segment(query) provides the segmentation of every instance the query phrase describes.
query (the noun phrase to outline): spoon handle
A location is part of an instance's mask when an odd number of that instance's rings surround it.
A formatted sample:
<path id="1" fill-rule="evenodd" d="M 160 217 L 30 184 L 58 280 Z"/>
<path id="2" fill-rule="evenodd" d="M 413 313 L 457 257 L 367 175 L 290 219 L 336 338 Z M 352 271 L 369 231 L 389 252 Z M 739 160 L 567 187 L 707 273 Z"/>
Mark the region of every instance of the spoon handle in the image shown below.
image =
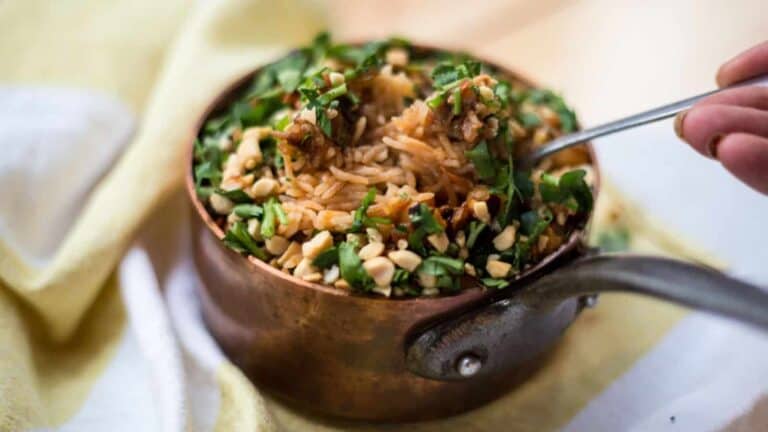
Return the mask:
<path id="1" fill-rule="evenodd" d="M 587 141 L 620 131 L 671 117 L 682 111 L 687 109 L 700 100 L 704 98 L 722 91 L 738 87 L 756 85 L 768 86 L 768 75 L 763 75 L 724 88 L 715 90 L 630 116 L 591 128 L 562 136 L 533 151 L 524 157 L 521 162 L 523 166 L 533 166 L 538 161 L 556 152 Z"/>

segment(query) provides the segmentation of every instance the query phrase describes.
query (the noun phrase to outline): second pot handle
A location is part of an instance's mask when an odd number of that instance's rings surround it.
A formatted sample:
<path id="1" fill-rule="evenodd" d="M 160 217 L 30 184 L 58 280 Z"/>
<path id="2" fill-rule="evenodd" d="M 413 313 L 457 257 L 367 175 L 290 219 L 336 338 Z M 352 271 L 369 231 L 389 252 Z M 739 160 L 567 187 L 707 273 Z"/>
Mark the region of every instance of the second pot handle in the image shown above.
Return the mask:
<path id="1" fill-rule="evenodd" d="M 584 257 L 536 281 L 530 286 L 528 299 L 535 301 L 557 301 L 570 297 L 606 292 L 624 292 L 644 294 L 668 300 L 692 308 L 711 312 L 768 330 L 768 291 L 734 278 L 710 268 L 677 260 L 659 257 L 618 254 L 608 254 Z"/>

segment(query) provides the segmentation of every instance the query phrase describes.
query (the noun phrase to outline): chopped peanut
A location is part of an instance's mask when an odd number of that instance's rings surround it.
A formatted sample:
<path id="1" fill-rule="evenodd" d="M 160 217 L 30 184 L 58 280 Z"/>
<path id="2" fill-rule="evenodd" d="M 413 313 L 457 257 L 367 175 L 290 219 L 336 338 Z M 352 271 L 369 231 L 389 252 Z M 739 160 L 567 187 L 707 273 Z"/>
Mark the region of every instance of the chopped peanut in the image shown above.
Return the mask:
<path id="1" fill-rule="evenodd" d="M 443 253 L 447 250 L 449 244 L 449 240 L 445 232 L 440 232 L 442 233 L 429 235 L 427 238 L 428 241 L 438 252 Z"/>
<path id="2" fill-rule="evenodd" d="M 384 257 L 375 257 L 364 262 L 363 266 L 368 273 L 373 279 L 377 286 L 384 287 L 390 285 L 391 282 L 394 275 L 395 269 L 394 264 L 388 259 Z"/>
<path id="3" fill-rule="evenodd" d="M 277 263 L 284 266 L 287 261 L 295 256 L 301 257 L 301 246 L 298 242 L 294 241 L 290 243 L 290 244 L 280 257 L 278 258 Z"/>
<path id="4" fill-rule="evenodd" d="M 261 223 L 257 218 L 253 218 L 248 220 L 247 229 L 248 233 L 256 240 L 262 240 L 260 231 Z"/>
<path id="5" fill-rule="evenodd" d="M 491 217 L 487 205 L 486 201 L 474 201 L 472 204 L 472 210 L 475 217 L 485 223 L 490 223 Z"/>
<path id="6" fill-rule="evenodd" d="M 357 255 L 363 260 L 366 261 L 379 256 L 384 252 L 385 246 L 382 242 L 372 242 L 361 248 Z"/>
<path id="7" fill-rule="evenodd" d="M 210 195 L 209 201 L 211 205 L 215 212 L 222 215 L 227 214 L 233 210 L 234 204 L 231 200 L 224 196 L 216 193 Z"/>
<path id="8" fill-rule="evenodd" d="M 499 251 L 503 251 L 508 249 L 513 246 L 515 241 L 516 229 L 514 225 L 510 225 L 501 230 L 503 231 L 493 238 L 493 242 L 495 249 Z"/>
<path id="9" fill-rule="evenodd" d="M 322 231 L 318 233 L 311 239 L 302 245 L 302 253 L 304 257 L 311 258 L 313 259 L 325 250 L 333 246 L 333 237 L 329 231 Z"/>
<path id="10" fill-rule="evenodd" d="M 287 249 L 289 245 L 289 241 L 284 237 L 275 235 L 265 240 L 265 246 L 268 252 L 273 255 L 281 255 Z"/>
<path id="11" fill-rule="evenodd" d="M 317 270 L 311 263 L 311 259 L 307 258 L 303 258 L 298 264 L 294 270 L 293 273 L 294 276 L 301 278 L 312 273 L 318 272 Z"/>
<path id="12" fill-rule="evenodd" d="M 408 250 L 399 250 L 397 251 L 393 251 L 388 254 L 389 259 L 400 267 L 405 269 L 409 271 L 413 271 L 421 264 L 422 260 L 420 256 L 413 252 Z"/>
<path id="13" fill-rule="evenodd" d="M 250 189 L 251 195 L 255 198 L 265 198 L 273 194 L 278 190 L 279 184 L 276 180 L 268 178 L 261 178 L 252 185 Z"/>
<path id="14" fill-rule="evenodd" d="M 502 278 L 507 276 L 511 269 L 511 264 L 501 261 L 494 259 L 493 260 L 489 258 L 486 264 L 486 269 L 492 278 Z"/>
<path id="15" fill-rule="evenodd" d="M 345 81 L 345 77 L 343 74 L 336 72 L 330 72 L 328 76 L 331 84 L 333 87 L 343 84 Z"/>

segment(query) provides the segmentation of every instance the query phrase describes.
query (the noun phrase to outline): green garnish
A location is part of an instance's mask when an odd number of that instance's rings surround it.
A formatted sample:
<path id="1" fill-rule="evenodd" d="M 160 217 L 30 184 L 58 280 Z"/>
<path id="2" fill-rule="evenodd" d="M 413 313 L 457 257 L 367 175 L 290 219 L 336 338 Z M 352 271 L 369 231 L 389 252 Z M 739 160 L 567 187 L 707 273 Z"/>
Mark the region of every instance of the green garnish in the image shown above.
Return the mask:
<path id="1" fill-rule="evenodd" d="M 436 220 L 429 207 L 425 203 L 421 203 L 413 207 L 409 210 L 409 216 L 414 229 L 408 237 L 408 244 L 411 249 L 424 255 L 426 251 L 423 242 L 425 237 L 429 235 L 441 233 L 443 229 L 442 225 Z"/>
<path id="2" fill-rule="evenodd" d="M 264 212 L 262 207 L 258 205 L 254 204 L 240 204 L 235 206 L 233 210 L 234 214 L 240 217 L 245 219 L 252 218 L 260 218 Z"/>
<path id="3" fill-rule="evenodd" d="M 275 235 L 276 225 L 278 221 L 284 225 L 288 223 L 287 216 L 279 201 L 274 197 L 270 197 L 270 199 L 265 202 L 263 208 L 263 218 L 260 231 L 263 238 L 269 238 Z"/>
<path id="4" fill-rule="evenodd" d="M 560 127 L 564 133 L 568 133 L 572 132 L 576 129 L 577 121 L 575 114 L 565 103 L 562 97 L 549 90 L 537 89 L 533 89 L 529 91 L 524 99 L 538 105 L 546 105 L 558 115 L 560 122 Z"/>
<path id="5" fill-rule="evenodd" d="M 521 232 L 527 236 L 531 241 L 543 233 L 553 220 L 552 212 L 545 208 L 539 212 L 532 210 L 523 213 L 520 218 L 521 222 Z"/>
<path id="6" fill-rule="evenodd" d="M 436 287 L 449 291 L 456 291 L 460 289 L 460 277 L 464 272 L 462 260 L 440 256 L 430 256 L 421 263 L 417 271 L 429 275 L 436 277 Z"/>
<path id="7" fill-rule="evenodd" d="M 466 245 L 468 249 L 472 249 L 474 246 L 476 241 L 479 236 L 487 226 L 487 224 L 474 220 L 472 220 L 469 225 L 469 233 L 466 240 Z"/>
<path id="8" fill-rule="evenodd" d="M 369 190 L 361 202 L 360 206 L 355 210 L 352 226 L 348 231 L 353 233 L 362 231 L 364 227 L 376 227 L 376 225 L 387 224 L 392 223 L 388 218 L 378 217 L 371 217 L 367 216 L 367 210 L 374 202 L 377 191 L 376 188 L 370 188 Z"/>
<path id="9" fill-rule="evenodd" d="M 339 249 L 336 245 L 323 251 L 319 254 L 316 257 L 312 262 L 313 267 L 314 266 L 322 269 L 326 269 L 338 264 L 339 262 Z"/>
<path id="10" fill-rule="evenodd" d="M 246 223 L 239 221 L 233 224 L 227 231 L 223 239 L 225 244 L 236 251 L 242 253 L 248 253 L 262 260 L 267 260 L 268 256 L 264 250 L 256 244 L 255 240 L 250 235 L 247 230 Z"/>
<path id="11" fill-rule="evenodd" d="M 542 174 L 539 190 L 543 201 L 547 203 L 559 203 L 564 205 L 569 208 L 587 213 L 593 208 L 593 197 L 589 186 L 584 179 L 587 171 L 580 169 L 570 171 L 562 175 L 559 179 L 548 174 Z"/>
<path id="12" fill-rule="evenodd" d="M 531 112 L 521 112 L 518 117 L 519 120 L 523 127 L 528 129 L 536 127 L 541 125 L 541 120 L 539 116 L 535 113 Z"/>
<path id="13" fill-rule="evenodd" d="M 357 254 L 356 249 L 356 244 L 348 242 L 343 242 L 338 245 L 338 258 L 341 277 L 354 289 L 364 292 L 370 291 L 375 287 L 375 283 L 362 265 L 362 261 Z"/>
<path id="14" fill-rule="evenodd" d="M 396 268 L 391 284 L 394 286 L 400 286 L 408 284 L 410 281 L 411 273 L 401 268 Z"/>
<path id="15" fill-rule="evenodd" d="M 252 198 L 245 193 L 242 189 L 224 190 L 219 188 L 215 188 L 215 193 L 223 196 L 229 199 L 235 203 L 244 203 L 251 202 Z"/>
<path id="16" fill-rule="evenodd" d="M 462 105 L 462 101 L 461 88 L 457 87 L 458 88 L 454 89 L 452 94 L 453 98 L 453 107 L 452 112 L 455 116 L 461 113 Z"/>
<path id="17" fill-rule="evenodd" d="M 502 109 L 503 108 L 508 106 L 510 101 L 510 96 L 511 88 L 510 84 L 504 81 L 499 81 L 494 88 L 494 94 L 501 104 Z"/>
<path id="18" fill-rule="evenodd" d="M 496 177 L 496 169 L 494 161 L 487 144 L 485 141 L 481 141 L 473 148 L 465 152 L 466 157 L 473 163 L 476 173 L 481 180 L 490 181 Z"/>
<path id="19" fill-rule="evenodd" d="M 509 281 L 504 279 L 488 278 L 482 278 L 481 281 L 486 287 L 491 288 L 502 289 L 507 287 L 510 283 Z"/>

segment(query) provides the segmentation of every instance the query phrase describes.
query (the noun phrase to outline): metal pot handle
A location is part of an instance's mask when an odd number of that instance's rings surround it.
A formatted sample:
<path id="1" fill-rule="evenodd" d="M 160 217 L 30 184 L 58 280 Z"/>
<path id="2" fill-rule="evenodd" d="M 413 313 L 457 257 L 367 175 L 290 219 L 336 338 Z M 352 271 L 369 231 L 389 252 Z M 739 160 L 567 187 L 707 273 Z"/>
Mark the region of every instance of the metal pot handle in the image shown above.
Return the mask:
<path id="1" fill-rule="evenodd" d="M 668 258 L 623 254 L 599 254 L 578 259 L 569 265 L 539 279 L 529 287 L 531 299 L 550 302 L 576 296 L 581 296 L 605 292 L 625 292 L 643 294 L 671 301 L 692 308 L 715 313 L 739 321 L 754 325 L 768 331 L 768 291 L 729 276 L 712 268 Z"/>
<path id="2" fill-rule="evenodd" d="M 443 380 L 458 380 L 490 373 L 522 363 L 542 353 L 557 340 L 584 304 L 599 292 L 627 292 L 653 296 L 693 308 L 712 312 L 768 330 L 768 291 L 726 275 L 711 268 L 666 258 L 620 254 L 597 254 L 580 258 L 536 280 L 521 290 L 511 291 L 511 297 L 488 304 L 430 328 L 414 339 L 407 350 L 406 363 L 411 371 L 425 377 Z"/>

